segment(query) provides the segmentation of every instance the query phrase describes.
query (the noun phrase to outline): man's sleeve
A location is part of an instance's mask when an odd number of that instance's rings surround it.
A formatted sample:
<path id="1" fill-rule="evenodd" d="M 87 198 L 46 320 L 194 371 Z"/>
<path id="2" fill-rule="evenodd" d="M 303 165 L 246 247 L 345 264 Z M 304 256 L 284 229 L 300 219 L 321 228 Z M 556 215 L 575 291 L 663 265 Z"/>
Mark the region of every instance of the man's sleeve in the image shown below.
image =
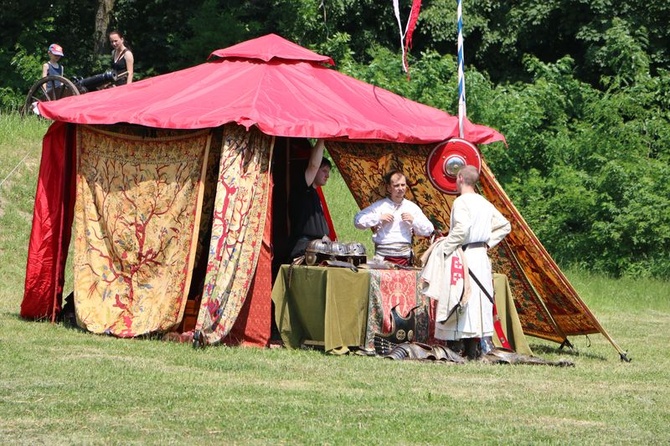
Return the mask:
<path id="1" fill-rule="evenodd" d="M 433 233 L 434 229 L 434 225 L 432 223 L 425 215 L 417 205 L 416 210 L 415 215 L 414 215 L 413 228 L 416 234 L 420 236 L 429 236 Z"/>
<path id="2" fill-rule="evenodd" d="M 511 232 L 511 225 L 509 221 L 494 207 L 492 218 L 491 233 L 491 237 L 488 243 L 489 247 L 491 248 L 497 245 L 505 236 Z"/>
<path id="3" fill-rule="evenodd" d="M 354 218 L 354 226 L 359 229 L 364 229 L 371 228 L 378 225 L 380 222 L 380 216 L 377 211 L 378 207 L 378 202 L 376 202 L 371 205 L 357 213 Z"/>

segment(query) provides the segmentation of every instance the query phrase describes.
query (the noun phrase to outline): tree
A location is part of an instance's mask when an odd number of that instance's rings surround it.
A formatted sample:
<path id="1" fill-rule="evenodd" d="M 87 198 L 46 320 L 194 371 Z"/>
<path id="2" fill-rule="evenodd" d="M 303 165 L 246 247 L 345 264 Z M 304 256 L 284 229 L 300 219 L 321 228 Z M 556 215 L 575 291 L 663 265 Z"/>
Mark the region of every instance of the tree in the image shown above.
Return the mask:
<path id="1" fill-rule="evenodd" d="M 94 54 L 104 54 L 107 47 L 107 35 L 110 30 L 110 23 L 115 3 L 115 0 L 98 0 L 98 6 L 95 17 L 94 40 L 94 49 L 93 47 Z"/>
<path id="2" fill-rule="evenodd" d="M 670 60 L 670 3 L 663 0 L 634 0 L 619 4 L 581 0 L 514 1 L 470 0 L 463 3 L 468 118 L 497 128 L 506 136 L 509 147 L 497 144 L 481 147 L 497 178 L 550 251 L 562 265 L 579 265 L 614 274 L 650 274 L 670 278 L 668 205 L 670 150 L 670 75 L 667 70 Z M 191 0 L 109 0 L 85 1 L 7 0 L 0 11 L 0 106 L 11 107 L 19 103 L 38 75 L 48 44 L 55 41 L 65 46 L 67 74 L 91 75 L 109 64 L 104 48 L 109 27 L 123 31 L 135 54 L 139 77 L 147 77 L 202 63 L 211 51 L 272 32 L 335 59 L 340 71 L 453 114 L 457 113 L 456 4 L 451 0 L 424 0 L 411 51 L 409 81 L 401 66 L 399 30 L 391 3 L 372 0 Z M 400 1 L 403 20 L 409 15 L 410 1 Z"/>

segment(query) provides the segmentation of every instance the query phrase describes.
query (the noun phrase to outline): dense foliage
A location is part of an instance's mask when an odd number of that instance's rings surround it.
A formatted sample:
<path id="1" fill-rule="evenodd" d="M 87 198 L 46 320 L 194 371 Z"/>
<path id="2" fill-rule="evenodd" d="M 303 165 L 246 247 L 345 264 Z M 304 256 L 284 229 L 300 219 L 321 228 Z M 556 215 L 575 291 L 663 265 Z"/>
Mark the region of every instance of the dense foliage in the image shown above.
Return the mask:
<path id="1" fill-rule="evenodd" d="M 614 274 L 670 277 L 670 147 L 670 74 L 668 70 L 670 59 L 670 4 L 661 0 L 625 2 L 570 0 L 515 1 L 469 0 L 463 1 L 468 118 L 501 130 L 509 143 L 481 147 L 497 178 L 558 263 Z M 452 113 L 456 113 L 456 3 L 452 0 L 425 0 L 410 55 L 410 81 L 401 69 L 398 26 L 391 3 L 372 0 L 269 0 L 265 1 L 201 0 L 106 0 L 114 6 L 108 27 L 122 30 L 135 53 L 138 76 L 147 77 L 201 63 L 212 50 L 272 32 L 334 58 L 342 72 Z M 47 2 L 43 0 L 8 0 L 0 11 L 0 108 L 15 109 L 40 72 L 48 44 L 55 41 L 65 46 L 66 74 L 89 75 L 103 70 L 109 62 L 108 50 L 94 53 L 95 16 L 101 0 Z M 408 17 L 410 1 L 400 1 L 403 20 Z"/>

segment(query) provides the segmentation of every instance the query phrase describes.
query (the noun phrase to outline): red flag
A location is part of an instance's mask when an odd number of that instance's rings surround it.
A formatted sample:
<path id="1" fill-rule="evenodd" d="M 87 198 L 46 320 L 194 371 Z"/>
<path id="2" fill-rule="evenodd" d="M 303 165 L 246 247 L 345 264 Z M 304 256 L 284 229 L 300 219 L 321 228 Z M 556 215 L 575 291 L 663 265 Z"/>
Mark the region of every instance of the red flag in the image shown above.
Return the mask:
<path id="1" fill-rule="evenodd" d="M 421 6 L 421 0 L 413 0 L 412 9 L 411 7 L 410 16 L 408 21 L 407 28 L 405 38 L 405 48 L 406 54 L 412 46 L 412 36 L 416 26 L 420 12 Z"/>
<path id="2" fill-rule="evenodd" d="M 421 4 L 421 0 L 413 0 L 409 18 L 404 31 L 403 32 L 402 21 L 400 17 L 400 13 L 399 0 L 393 0 L 393 6 L 395 15 L 398 23 L 400 34 L 400 42 L 402 53 L 402 62 L 404 71 L 407 73 L 409 79 L 409 71 L 407 59 L 407 54 L 412 45 L 412 36 L 416 26 L 420 12 Z"/>

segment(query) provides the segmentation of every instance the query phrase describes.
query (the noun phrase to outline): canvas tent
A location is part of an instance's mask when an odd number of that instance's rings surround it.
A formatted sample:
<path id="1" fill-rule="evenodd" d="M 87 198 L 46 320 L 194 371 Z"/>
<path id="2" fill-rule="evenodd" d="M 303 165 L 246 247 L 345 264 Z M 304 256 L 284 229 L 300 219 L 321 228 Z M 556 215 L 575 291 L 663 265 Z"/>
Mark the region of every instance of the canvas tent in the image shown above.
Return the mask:
<path id="1" fill-rule="evenodd" d="M 376 180 L 390 168 L 402 168 L 412 180 L 407 197 L 418 203 L 441 230 L 446 230 L 453 196 L 438 192 L 426 178 L 425 160 L 435 145 L 458 135 L 458 118 L 344 75 L 329 67 L 333 61 L 272 34 L 213 52 L 206 63 L 121 87 L 39 104 L 40 114 L 55 121 L 45 135 L 34 213 L 21 315 L 30 319 L 52 318 L 61 310 L 64 270 L 71 237 L 74 241 L 74 286 L 78 321 L 90 331 L 130 337 L 173 328 L 182 323 L 189 298 L 197 295 L 196 337 L 208 345 L 223 342 L 267 345 L 270 333 L 270 291 L 287 233 L 285 213 L 288 183 L 310 138 L 325 138 L 327 149 L 361 208 L 384 194 Z M 562 343 L 571 336 L 602 332 L 620 351 L 573 289 L 484 164 L 481 190 L 513 223 L 513 232 L 494 252 L 495 269 L 509 277 L 524 333 Z M 463 138 L 477 145 L 504 140 L 500 132 L 465 121 Z"/>

